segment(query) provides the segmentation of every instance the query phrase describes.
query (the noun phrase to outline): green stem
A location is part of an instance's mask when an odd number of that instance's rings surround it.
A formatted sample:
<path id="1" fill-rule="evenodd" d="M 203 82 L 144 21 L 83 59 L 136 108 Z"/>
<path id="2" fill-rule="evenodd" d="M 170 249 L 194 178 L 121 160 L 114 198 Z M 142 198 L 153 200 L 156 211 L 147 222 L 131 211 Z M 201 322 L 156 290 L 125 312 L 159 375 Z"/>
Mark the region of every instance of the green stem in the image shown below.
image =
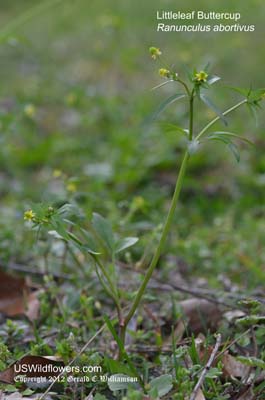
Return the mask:
<path id="1" fill-rule="evenodd" d="M 152 276 L 153 272 L 157 265 L 159 259 L 167 237 L 174 215 L 180 192 L 182 187 L 187 165 L 189 159 L 189 155 L 186 150 L 181 166 L 176 184 L 174 193 L 169 211 L 163 228 L 162 234 L 155 253 L 152 260 L 150 265 L 146 272 L 144 279 L 139 289 L 131 307 L 124 321 L 123 334 L 126 330 L 127 325 L 133 316 L 144 294 L 147 285 L 149 281 Z"/>
<path id="2" fill-rule="evenodd" d="M 220 120 L 220 116 L 218 116 L 215 118 L 206 125 L 198 134 L 196 138 L 196 140 L 199 140 L 206 131 L 213 125 Z M 243 100 L 232 107 L 223 112 L 223 116 L 224 116 L 235 110 L 241 106 L 242 105 L 246 103 L 247 103 L 247 99 L 245 99 Z"/>
<path id="3" fill-rule="evenodd" d="M 95 268 L 97 276 L 102 286 L 105 291 L 113 300 L 117 309 L 117 311 L 119 322 L 121 325 L 122 317 L 122 312 L 119 300 L 116 296 L 109 288 L 104 281 L 104 279 L 102 278 L 98 269 L 99 267 L 96 261 L 95 262 Z"/>
<path id="4" fill-rule="evenodd" d="M 125 330 L 123 333 L 124 325 L 124 321 L 122 309 L 120 302 L 119 296 L 117 292 L 109 275 L 100 259 L 95 255 L 93 257 L 95 261 L 105 278 L 109 286 L 108 288 L 104 282 L 102 278 L 101 280 L 98 272 L 96 267 L 96 270 L 97 274 L 103 287 L 108 295 L 112 298 L 115 304 L 117 310 L 119 325 L 119 332 L 123 338 L 124 341 L 125 339 Z"/>
<path id="5" fill-rule="evenodd" d="M 190 116 L 189 133 L 189 140 L 191 141 L 193 137 L 193 116 L 194 100 L 194 89 L 193 89 L 190 96 Z"/>
<path id="6" fill-rule="evenodd" d="M 93 255 L 93 257 L 95 261 L 99 267 L 106 280 L 107 281 L 112 294 L 112 298 L 114 298 L 119 302 L 118 296 L 116 292 L 116 290 L 110 277 L 103 264 L 99 258 L 95 255 Z"/>
<path id="7" fill-rule="evenodd" d="M 186 91 L 187 95 L 191 98 L 192 95 L 186 83 L 180 79 L 178 78 L 173 80 L 175 80 L 175 81 L 180 83 L 181 84 L 182 84 Z"/>

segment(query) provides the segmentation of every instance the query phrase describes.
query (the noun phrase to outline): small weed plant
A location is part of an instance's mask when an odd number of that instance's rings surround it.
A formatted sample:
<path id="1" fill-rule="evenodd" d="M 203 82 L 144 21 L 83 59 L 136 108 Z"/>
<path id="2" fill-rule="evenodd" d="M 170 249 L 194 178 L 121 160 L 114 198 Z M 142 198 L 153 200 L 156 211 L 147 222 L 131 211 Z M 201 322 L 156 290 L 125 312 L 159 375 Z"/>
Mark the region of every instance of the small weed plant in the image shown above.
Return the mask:
<path id="1" fill-rule="evenodd" d="M 129 324 L 140 305 L 150 280 L 158 263 L 170 230 L 190 159 L 205 143 L 215 141 L 220 142 L 229 148 L 238 162 L 240 158 L 238 142 L 253 144 L 250 140 L 237 133 L 224 130 L 216 130 L 215 125 L 220 122 L 227 126 L 227 117 L 241 107 L 248 107 L 252 114 L 256 116 L 256 112 L 265 96 L 265 89 L 254 90 L 234 87 L 230 89 L 239 93 L 243 97 L 238 103 L 231 105 L 224 111 L 220 111 L 207 95 L 221 78 L 210 73 L 208 66 L 201 70 L 185 70 L 183 74 L 164 64 L 161 51 L 155 47 L 150 47 L 150 54 L 153 59 L 160 63 L 159 75 L 163 79 L 162 83 L 153 89 L 157 89 L 166 85 L 172 85 L 177 91 L 164 101 L 160 106 L 154 116 L 156 117 L 169 106 L 181 101 L 186 102 L 189 116 L 187 127 L 183 127 L 173 124 L 168 124 L 171 131 L 183 139 L 185 146 L 176 181 L 175 188 L 169 209 L 163 225 L 162 232 L 151 261 L 139 286 L 136 293 L 126 294 L 120 289 L 118 272 L 116 267 L 120 254 L 137 243 L 138 237 L 121 237 L 114 232 L 109 221 L 97 213 L 93 213 L 92 219 L 88 221 L 77 208 L 75 204 L 65 204 L 59 208 L 51 206 L 37 205 L 26 211 L 24 215 L 25 220 L 31 221 L 33 228 L 38 230 L 44 226 L 54 238 L 62 240 L 67 246 L 77 248 L 94 269 L 98 278 L 108 297 L 112 299 L 117 313 L 117 318 L 106 317 L 105 321 L 119 348 L 120 361 L 126 361 L 127 367 L 133 375 L 139 378 L 139 382 L 152 398 L 157 398 L 167 393 L 176 383 L 179 378 L 183 385 L 189 386 L 188 372 L 183 368 L 177 369 L 173 381 L 171 375 L 165 375 L 152 381 L 148 388 L 131 362 L 129 357 L 125 350 L 125 342 L 126 334 Z M 200 101 L 217 115 L 203 127 L 199 129 L 196 123 L 196 114 Z M 135 393 L 129 391 L 129 398 L 138 398 Z M 182 399 L 182 395 L 176 395 L 175 399 Z M 115 391 L 121 388 L 113 385 Z M 175 360 L 179 355 L 175 350 Z M 216 374 L 220 373 L 216 370 Z"/>

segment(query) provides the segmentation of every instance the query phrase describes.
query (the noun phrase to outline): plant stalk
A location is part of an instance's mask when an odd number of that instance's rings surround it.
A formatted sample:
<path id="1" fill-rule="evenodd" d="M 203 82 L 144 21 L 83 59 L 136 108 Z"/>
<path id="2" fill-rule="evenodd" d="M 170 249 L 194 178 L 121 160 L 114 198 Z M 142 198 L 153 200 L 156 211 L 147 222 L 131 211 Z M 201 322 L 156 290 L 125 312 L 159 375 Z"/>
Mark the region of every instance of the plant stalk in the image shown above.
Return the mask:
<path id="1" fill-rule="evenodd" d="M 215 118 L 206 125 L 198 134 L 196 138 L 196 140 L 199 140 L 206 131 L 213 125 L 220 120 L 220 116 L 218 116 Z M 223 112 L 223 116 L 224 116 L 235 110 L 241 106 L 242 105 L 246 103 L 247 103 L 247 99 L 245 99 Z"/>
<path id="2" fill-rule="evenodd" d="M 189 133 L 189 140 L 192 141 L 193 137 L 193 116 L 194 100 L 194 90 L 193 90 L 190 96 L 190 116 Z"/>
<path id="3" fill-rule="evenodd" d="M 188 151 L 186 151 L 183 158 L 179 173 L 176 184 L 174 193 L 169 211 L 164 225 L 160 240 L 158 244 L 157 248 L 150 265 L 147 270 L 143 281 L 141 285 L 130 309 L 124 321 L 123 336 L 125 336 L 126 327 L 133 316 L 144 294 L 147 285 L 149 281 L 152 276 L 153 272 L 157 265 L 159 259 L 167 237 L 174 215 L 180 192 L 182 187 L 187 165 L 190 156 L 189 155 Z"/>
<path id="4" fill-rule="evenodd" d="M 138 291 L 131 307 L 124 321 L 124 324 L 121 328 L 120 334 L 123 340 L 125 340 L 127 326 L 133 316 L 139 305 L 143 296 L 148 283 L 151 278 L 159 260 L 160 256 L 169 232 L 173 219 L 179 197 L 182 188 L 187 166 L 190 156 L 188 150 L 186 150 L 183 158 L 177 179 L 173 196 L 170 207 L 163 229 L 157 248 L 153 257 L 151 263 L 146 272 L 145 276 L 141 285 Z M 191 93 L 185 83 L 184 85 L 186 90 L 189 97 L 190 114 L 189 133 L 189 140 L 192 140 L 193 136 L 193 118 L 194 96 L 194 89 Z M 184 84 L 182 81 L 180 83 Z"/>

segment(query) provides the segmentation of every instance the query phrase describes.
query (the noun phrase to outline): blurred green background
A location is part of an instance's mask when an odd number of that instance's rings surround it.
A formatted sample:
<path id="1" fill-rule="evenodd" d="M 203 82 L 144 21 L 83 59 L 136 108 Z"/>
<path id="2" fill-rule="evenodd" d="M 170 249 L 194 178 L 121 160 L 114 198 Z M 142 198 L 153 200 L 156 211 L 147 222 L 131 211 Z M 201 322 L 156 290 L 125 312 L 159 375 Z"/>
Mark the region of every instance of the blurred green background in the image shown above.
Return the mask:
<path id="1" fill-rule="evenodd" d="M 82 206 L 88 218 L 93 209 L 108 217 L 117 228 L 139 236 L 141 240 L 132 257 L 136 260 L 140 257 L 146 243 L 155 244 L 152 232 L 164 219 L 180 162 L 183 145 L 173 133 L 167 133 L 159 122 L 149 123 L 148 119 L 162 100 L 174 92 L 174 87 L 167 86 L 152 93 L 151 88 L 161 82 L 158 73 L 159 64 L 151 59 L 147 49 L 152 45 L 160 47 L 169 63 L 174 65 L 180 74 L 184 74 L 184 65 L 199 68 L 210 62 L 212 72 L 223 78 L 211 91 L 211 97 L 222 110 L 230 106 L 242 97 L 224 86 L 228 85 L 258 88 L 264 87 L 264 65 L 265 3 L 260 0 L 215 2 L 208 0 L 195 1 L 147 0 L 70 0 L 58 1 L 2 0 L 0 16 L 0 55 L 1 59 L 0 112 L 1 135 L 0 162 L 1 224 L 0 237 L 1 259 L 25 262 L 39 254 L 32 235 L 23 224 L 23 211 L 34 202 L 61 204 L 66 201 L 73 201 Z M 258 127 L 246 109 L 240 109 L 229 118 L 229 130 L 246 136 L 255 142 L 256 148 L 240 146 L 241 160 L 239 165 L 223 145 L 215 144 L 204 148 L 192 158 L 177 214 L 168 250 L 177 260 L 173 267 L 179 269 L 178 260 L 185 260 L 185 277 L 189 280 L 194 276 L 204 277 L 214 285 L 222 285 L 224 275 L 243 287 L 252 288 L 262 283 L 265 273 L 265 192 L 264 113 L 260 110 Z M 190 11 L 194 9 L 209 11 L 236 11 L 242 14 L 241 24 L 256 24 L 255 33 L 156 33 L 156 10 Z M 168 121 L 187 127 L 187 109 L 184 103 L 177 103 L 159 117 L 159 121 Z M 215 115 L 200 104 L 194 121 L 196 130 Z"/>

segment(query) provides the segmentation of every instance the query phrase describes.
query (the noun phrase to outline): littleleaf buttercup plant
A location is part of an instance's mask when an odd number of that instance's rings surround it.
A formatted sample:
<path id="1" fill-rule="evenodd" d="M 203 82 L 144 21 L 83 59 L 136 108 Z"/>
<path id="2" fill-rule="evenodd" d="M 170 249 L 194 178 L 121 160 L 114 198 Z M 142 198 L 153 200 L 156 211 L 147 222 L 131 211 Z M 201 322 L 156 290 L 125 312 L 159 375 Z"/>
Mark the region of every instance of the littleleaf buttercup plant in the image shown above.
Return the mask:
<path id="1" fill-rule="evenodd" d="M 212 85 L 219 81 L 220 77 L 210 74 L 207 67 L 199 71 L 195 69 L 187 73 L 187 79 L 183 78 L 179 72 L 166 66 L 162 65 L 158 72 L 160 77 L 164 80 L 156 89 L 167 84 L 178 85 L 181 89 L 164 101 L 160 106 L 156 116 L 168 106 L 180 100 L 186 101 L 189 115 L 188 122 L 188 130 L 173 124 L 173 130 L 185 137 L 187 143 L 177 177 L 174 192 L 169 210 L 164 223 L 161 235 L 151 262 L 139 287 L 132 301 L 125 310 L 124 305 L 125 299 L 121 298 L 122 293 L 119 289 L 118 274 L 115 273 L 115 260 L 118 254 L 136 243 L 138 239 L 133 237 L 119 238 L 112 230 L 110 223 L 98 214 L 93 214 L 92 220 L 85 229 L 81 220 L 79 220 L 74 206 L 67 204 L 55 211 L 52 207 L 34 208 L 26 211 L 24 215 L 25 220 L 33 222 L 33 226 L 48 225 L 57 236 L 72 246 L 75 246 L 89 258 L 106 293 L 111 298 L 116 307 L 118 319 L 118 335 L 108 318 L 107 325 L 117 342 L 120 352 L 120 357 L 126 356 L 128 362 L 128 357 L 124 349 L 125 338 L 128 325 L 138 308 L 164 248 L 170 230 L 190 158 L 205 141 L 219 141 L 228 147 L 239 162 L 239 151 L 237 145 L 237 141 L 253 144 L 250 140 L 236 133 L 227 131 L 217 131 L 213 129 L 215 124 L 220 120 L 227 126 L 226 116 L 246 105 L 254 115 L 265 97 L 265 89 L 256 90 L 233 87 L 242 97 L 240 101 L 223 111 L 219 110 L 205 93 L 211 89 Z M 207 123 L 202 129 L 198 130 L 194 123 L 195 107 L 200 100 L 215 113 L 216 117 Z M 158 47 L 150 47 L 151 58 L 155 61 L 161 60 L 162 52 Z M 135 373 L 133 367 L 131 373 Z"/>

